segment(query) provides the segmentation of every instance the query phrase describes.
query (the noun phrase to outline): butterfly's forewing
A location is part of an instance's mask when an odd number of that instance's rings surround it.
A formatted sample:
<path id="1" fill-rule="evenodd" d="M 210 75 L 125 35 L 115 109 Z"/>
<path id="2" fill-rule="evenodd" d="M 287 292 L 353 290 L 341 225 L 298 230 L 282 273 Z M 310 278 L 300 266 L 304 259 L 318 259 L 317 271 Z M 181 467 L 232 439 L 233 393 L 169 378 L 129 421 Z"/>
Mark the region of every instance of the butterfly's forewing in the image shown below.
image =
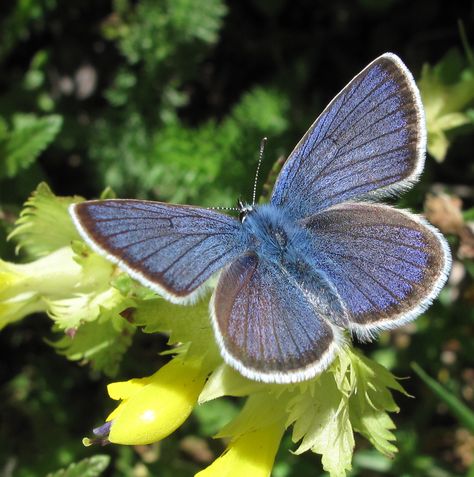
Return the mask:
<path id="1" fill-rule="evenodd" d="M 375 331 L 399 326 L 417 317 L 431 302 L 438 293 L 446 280 L 451 260 L 448 245 L 439 232 L 418 216 L 383 205 L 350 203 L 339 205 L 305 219 L 303 223 L 311 232 L 315 254 L 318 264 L 332 283 L 346 306 L 351 329 L 361 338 L 371 338 Z"/>
<path id="2" fill-rule="evenodd" d="M 157 202 L 134 200 L 104 200 L 83 202 L 71 206 L 71 213 L 78 229 L 87 242 L 98 252 L 105 255 L 142 283 L 163 295 L 171 301 L 178 303 L 188 301 L 194 297 L 199 288 L 211 275 L 246 250 L 241 239 L 241 224 L 237 220 L 214 211 L 196 207 L 166 204 Z"/>
<path id="3" fill-rule="evenodd" d="M 253 254 L 248 254 L 238 258 L 222 272 L 211 303 L 211 310 L 215 332 L 225 361 L 247 377 L 261 381 L 287 383 L 311 378 L 324 369 L 332 360 L 340 340 L 337 329 L 329 323 L 309 300 L 305 291 L 283 273 L 281 269 L 260 258 Z"/>
<path id="4" fill-rule="evenodd" d="M 284 207 L 293 217 L 302 218 L 339 203 L 353 199 L 393 193 L 404 189 L 417 179 L 423 167 L 426 136 L 423 111 L 419 93 L 411 74 L 397 56 L 387 53 L 372 62 L 340 92 L 317 119 L 291 153 L 276 182 L 271 201 L 275 205 Z"/>

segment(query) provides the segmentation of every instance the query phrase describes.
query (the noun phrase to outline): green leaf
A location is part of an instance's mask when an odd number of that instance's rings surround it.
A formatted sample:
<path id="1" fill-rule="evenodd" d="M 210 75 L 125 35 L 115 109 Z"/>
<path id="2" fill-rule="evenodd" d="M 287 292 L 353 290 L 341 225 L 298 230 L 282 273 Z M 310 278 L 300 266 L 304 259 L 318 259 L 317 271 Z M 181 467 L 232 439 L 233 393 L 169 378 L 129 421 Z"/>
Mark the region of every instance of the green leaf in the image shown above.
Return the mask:
<path id="1" fill-rule="evenodd" d="M 12 128 L 7 135 L 3 134 L 3 140 L 0 141 L 0 161 L 4 164 L 0 169 L 0 179 L 6 177 L 10 178 L 14 177 L 23 169 L 27 168 L 54 139 L 61 128 L 62 124 L 62 117 L 58 115 L 51 115 L 40 118 L 30 114 L 17 114 L 13 116 L 12 124 Z"/>
<path id="2" fill-rule="evenodd" d="M 137 305 L 131 316 L 135 325 L 144 327 L 144 331 L 148 333 L 170 333 L 169 344 L 173 345 L 190 343 L 188 353 L 201 356 L 205 355 L 215 363 L 221 361 L 210 322 L 208 299 L 202 299 L 192 306 L 185 306 L 173 304 L 161 298 L 137 301 Z"/>
<path id="3" fill-rule="evenodd" d="M 470 209 L 463 211 L 463 215 L 464 221 L 469 222 L 474 222 L 474 207 L 470 208 Z"/>
<path id="4" fill-rule="evenodd" d="M 244 94 L 239 102 L 233 109 L 229 120 L 247 128 L 257 128 L 263 131 L 274 134 L 279 134 L 285 130 L 288 126 L 288 121 L 287 117 L 284 113 L 289 107 L 288 100 L 279 90 L 257 87 Z"/>
<path id="5" fill-rule="evenodd" d="M 220 0 L 173 0 L 169 2 L 168 10 L 170 22 L 176 31 L 181 33 L 181 41 L 186 40 L 190 41 L 194 40 L 199 40 L 205 43 L 212 44 L 216 42 L 218 38 L 218 33 L 221 27 L 223 18 L 227 11 L 226 5 Z"/>
<path id="6" fill-rule="evenodd" d="M 410 366 L 424 382 L 448 407 L 461 424 L 470 430 L 474 435 L 474 412 L 452 393 L 447 390 L 438 382 L 429 376 L 418 364 L 414 362 Z"/>
<path id="7" fill-rule="evenodd" d="M 352 455 L 355 444 L 351 422 L 349 418 L 348 398 L 337 386 L 334 375 L 330 371 L 320 375 L 311 391 L 300 393 L 290 402 L 288 424 L 294 423 L 292 441 L 302 441 L 295 453 L 300 454 L 308 450 L 321 454 L 323 467 L 333 477 L 344 477 L 351 468 Z"/>
<path id="8" fill-rule="evenodd" d="M 288 401 L 287 410 L 288 416 L 287 425 L 293 425 L 293 442 L 301 441 L 296 454 L 309 450 L 322 455 L 323 468 L 333 476 L 345 476 L 350 469 L 354 445 L 353 431 L 361 433 L 382 453 L 392 455 L 397 448 L 390 442 L 396 438 L 391 431 L 395 427 L 387 412 L 398 411 L 390 390 L 404 391 L 393 375 L 379 364 L 365 357 L 351 347 L 344 347 L 328 370 L 312 380 L 287 389 Z"/>
<path id="9" fill-rule="evenodd" d="M 424 105 L 428 135 L 428 151 L 436 160 L 441 161 L 445 158 L 447 151 L 452 140 L 452 133 L 448 137 L 446 133 L 468 124 L 473 124 L 468 114 L 469 105 L 474 101 L 474 67 L 468 66 L 465 59 L 455 50 L 450 50 L 439 63 L 433 66 L 424 65 L 418 84 Z"/>
<path id="10" fill-rule="evenodd" d="M 62 469 L 52 473 L 47 474 L 47 477 L 96 477 L 100 476 L 110 463 L 110 456 L 106 455 L 98 455 L 84 459 L 76 463 L 70 464 L 66 469 Z"/>
<path id="11" fill-rule="evenodd" d="M 353 350 L 351 361 L 352 371 L 352 386 L 353 392 L 349 398 L 350 416 L 354 429 L 363 435 L 382 453 L 389 456 L 393 456 L 397 449 L 391 441 L 395 441 L 395 435 L 391 431 L 396 427 L 387 412 L 398 412 L 399 409 L 392 396 L 391 389 L 407 394 L 391 373 L 382 366 Z"/>
<path id="12" fill-rule="evenodd" d="M 55 196 L 46 183 L 40 183 L 26 203 L 16 223 L 16 228 L 9 234 L 9 239 L 13 239 L 18 243 L 17 251 L 23 249 L 33 258 L 38 258 L 65 246 L 69 246 L 73 240 L 81 239 L 68 212 L 69 205 L 84 200 L 80 197 L 61 197 Z"/>
<path id="13" fill-rule="evenodd" d="M 56 349 L 58 353 L 65 356 L 72 361 L 81 361 L 90 362 L 94 370 L 101 372 L 109 376 L 115 376 L 118 370 L 122 357 L 131 344 L 135 328 L 119 315 L 113 316 L 102 315 L 98 320 L 89 323 L 85 323 L 74 332 L 69 335 L 66 335 L 55 343 L 51 343 Z"/>
<path id="14" fill-rule="evenodd" d="M 267 391 L 278 385 L 265 384 L 247 379 L 238 372 L 226 364 L 222 364 L 214 370 L 208 379 L 199 397 L 199 404 L 204 403 L 218 398 L 224 396 L 245 396 L 255 392 L 263 391 Z"/>

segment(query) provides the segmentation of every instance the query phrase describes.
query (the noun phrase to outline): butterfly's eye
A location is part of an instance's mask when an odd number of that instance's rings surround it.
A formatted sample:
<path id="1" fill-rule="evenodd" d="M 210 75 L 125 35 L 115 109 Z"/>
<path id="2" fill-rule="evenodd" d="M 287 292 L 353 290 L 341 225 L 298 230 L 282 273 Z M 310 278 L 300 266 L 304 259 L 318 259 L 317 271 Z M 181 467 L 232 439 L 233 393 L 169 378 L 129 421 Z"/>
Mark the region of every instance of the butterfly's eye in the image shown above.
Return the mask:
<path id="1" fill-rule="evenodd" d="M 246 217 L 249 213 L 253 211 L 253 206 L 251 205 L 246 204 L 239 198 L 237 203 L 240 212 L 239 215 L 239 220 L 243 223 Z"/>

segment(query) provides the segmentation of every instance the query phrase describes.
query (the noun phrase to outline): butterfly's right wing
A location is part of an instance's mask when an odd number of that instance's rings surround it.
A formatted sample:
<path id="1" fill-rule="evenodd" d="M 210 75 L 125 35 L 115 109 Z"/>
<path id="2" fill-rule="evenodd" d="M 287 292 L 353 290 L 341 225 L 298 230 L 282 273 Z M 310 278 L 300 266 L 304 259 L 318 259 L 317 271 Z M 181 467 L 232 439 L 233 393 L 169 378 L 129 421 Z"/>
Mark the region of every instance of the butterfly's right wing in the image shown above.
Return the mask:
<path id="1" fill-rule="evenodd" d="M 226 362 L 250 379 L 267 382 L 288 383 L 309 379 L 325 369 L 332 362 L 341 340 L 339 329 L 326 319 L 335 314 L 339 320 L 343 312 L 339 302 L 329 299 L 332 295 L 331 290 L 326 289 L 324 280 L 315 277 L 314 283 L 306 282 L 304 287 L 281 269 L 254 254 L 246 254 L 237 259 L 224 269 L 220 277 L 210 305 L 215 333 L 223 356 Z M 306 288 L 319 291 L 318 296 L 310 296 Z"/>
<path id="2" fill-rule="evenodd" d="M 447 279 L 451 262 L 449 247 L 442 235 L 422 218 L 403 210 L 399 210 L 386 205 L 373 204 L 347 203 L 335 206 L 305 219 L 302 224 L 311 233 L 315 266 L 324 273 L 344 303 L 348 318 L 347 327 L 363 339 L 370 339 L 380 330 L 398 327 L 414 319 L 424 311 L 437 295 Z"/>
<path id="3" fill-rule="evenodd" d="M 88 244 L 96 251 L 117 264 L 138 281 L 161 294 L 171 301 L 177 303 L 188 302 L 194 298 L 201 285 L 214 273 L 246 250 L 243 243 L 241 223 L 235 219 L 212 210 L 196 207 L 137 200 L 102 200 L 78 203 L 71 206 L 70 212 L 79 231 Z"/>

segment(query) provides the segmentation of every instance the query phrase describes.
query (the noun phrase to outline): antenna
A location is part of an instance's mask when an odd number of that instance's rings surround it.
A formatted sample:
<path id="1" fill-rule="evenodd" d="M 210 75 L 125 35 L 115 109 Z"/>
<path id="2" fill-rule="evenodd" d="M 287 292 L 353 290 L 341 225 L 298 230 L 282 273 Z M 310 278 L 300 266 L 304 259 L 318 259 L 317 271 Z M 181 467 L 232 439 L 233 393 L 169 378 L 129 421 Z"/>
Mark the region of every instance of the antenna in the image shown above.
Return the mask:
<path id="1" fill-rule="evenodd" d="M 207 207 L 208 210 L 220 210 L 235 211 L 240 212 L 240 209 L 235 207 L 222 207 L 216 206 L 218 207 Z"/>
<path id="2" fill-rule="evenodd" d="M 256 192 L 258 180 L 259 172 L 261 165 L 264 151 L 267 140 L 268 140 L 267 137 L 263 137 L 261 141 L 260 146 L 259 159 L 256 172 L 254 185 L 253 192 L 252 206 L 255 206 L 256 196 Z"/>

